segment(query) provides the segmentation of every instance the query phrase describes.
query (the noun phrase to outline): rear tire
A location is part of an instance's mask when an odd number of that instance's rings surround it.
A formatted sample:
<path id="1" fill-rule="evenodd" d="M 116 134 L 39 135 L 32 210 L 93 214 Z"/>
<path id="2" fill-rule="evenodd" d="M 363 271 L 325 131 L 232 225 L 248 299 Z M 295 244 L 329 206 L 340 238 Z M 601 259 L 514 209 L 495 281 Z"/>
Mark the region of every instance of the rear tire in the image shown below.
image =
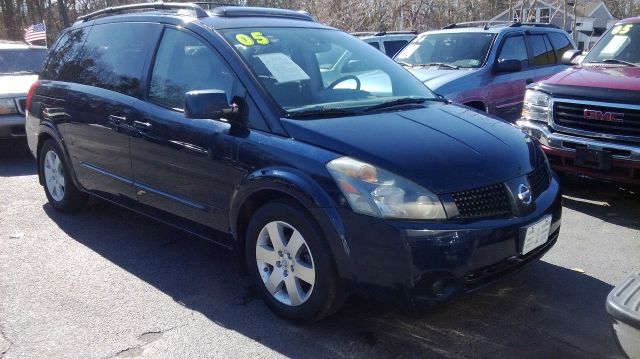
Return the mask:
<path id="1" fill-rule="evenodd" d="M 246 259 L 249 272 L 265 302 L 275 313 L 290 320 L 304 322 L 316 321 L 332 314 L 340 308 L 345 298 L 329 247 L 317 224 L 306 210 L 293 201 L 277 200 L 264 205 L 253 214 L 246 232 Z"/>
<path id="2" fill-rule="evenodd" d="M 40 150 L 39 161 L 39 171 L 44 180 L 44 188 L 48 201 L 52 207 L 59 211 L 66 212 L 76 211 L 85 205 L 87 198 L 86 194 L 80 191 L 75 185 L 71 177 L 71 170 L 63 155 L 60 146 L 53 140 L 47 139 Z"/>

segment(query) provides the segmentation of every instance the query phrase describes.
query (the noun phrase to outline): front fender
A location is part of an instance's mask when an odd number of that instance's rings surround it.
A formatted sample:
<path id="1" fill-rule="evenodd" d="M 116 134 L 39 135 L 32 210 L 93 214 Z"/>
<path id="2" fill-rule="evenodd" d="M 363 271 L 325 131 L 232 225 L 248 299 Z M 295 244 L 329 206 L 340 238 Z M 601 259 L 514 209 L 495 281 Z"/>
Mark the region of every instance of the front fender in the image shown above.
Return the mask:
<path id="1" fill-rule="evenodd" d="M 238 236 L 238 226 L 244 205 L 261 192 L 279 192 L 295 199 L 310 212 L 320 227 L 328 243 L 334 257 L 339 274 L 342 278 L 350 281 L 354 279 L 354 270 L 351 258 L 351 251 L 347 241 L 345 228 L 343 222 L 336 209 L 336 204 L 319 184 L 309 176 L 301 171 L 291 168 L 271 167 L 255 171 L 246 176 L 232 196 L 230 208 L 230 231 L 236 241 L 244 240 Z"/>

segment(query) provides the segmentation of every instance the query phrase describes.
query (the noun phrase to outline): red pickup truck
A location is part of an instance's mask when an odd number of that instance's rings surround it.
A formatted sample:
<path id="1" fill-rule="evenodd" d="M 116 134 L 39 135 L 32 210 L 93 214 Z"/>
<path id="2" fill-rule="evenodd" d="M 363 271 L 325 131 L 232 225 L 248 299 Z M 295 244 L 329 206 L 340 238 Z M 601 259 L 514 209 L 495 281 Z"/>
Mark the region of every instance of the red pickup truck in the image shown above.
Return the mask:
<path id="1" fill-rule="evenodd" d="M 546 80 L 529 85 L 525 96 L 522 117 L 516 124 L 539 141 L 549 160 L 551 166 L 557 171 L 585 175 L 590 177 L 621 182 L 640 184 L 640 17 L 622 20 L 614 25 L 586 55 L 569 50 L 562 59 L 566 62 L 578 62 L 575 66 L 565 70 Z"/>

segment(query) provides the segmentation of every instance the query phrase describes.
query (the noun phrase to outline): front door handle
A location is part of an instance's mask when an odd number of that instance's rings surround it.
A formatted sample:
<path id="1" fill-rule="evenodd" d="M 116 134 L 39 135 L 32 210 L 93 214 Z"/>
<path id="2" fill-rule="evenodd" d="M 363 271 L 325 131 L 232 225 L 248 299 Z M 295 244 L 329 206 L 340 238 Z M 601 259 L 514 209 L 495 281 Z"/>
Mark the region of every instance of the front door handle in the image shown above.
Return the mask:
<path id="1" fill-rule="evenodd" d="M 126 122 L 127 118 L 123 116 L 119 115 L 109 115 L 109 119 L 115 124 L 118 125 L 123 123 Z"/>
<path id="2" fill-rule="evenodd" d="M 526 79 L 526 83 L 527 85 L 533 83 L 534 81 L 533 79 L 529 78 L 530 79 Z"/>

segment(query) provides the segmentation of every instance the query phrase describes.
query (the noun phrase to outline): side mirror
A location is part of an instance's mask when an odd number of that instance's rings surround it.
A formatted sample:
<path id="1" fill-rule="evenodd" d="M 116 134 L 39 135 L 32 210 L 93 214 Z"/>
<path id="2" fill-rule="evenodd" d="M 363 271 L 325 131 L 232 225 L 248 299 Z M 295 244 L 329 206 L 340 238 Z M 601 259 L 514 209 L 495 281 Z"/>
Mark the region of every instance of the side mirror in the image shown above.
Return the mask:
<path id="1" fill-rule="evenodd" d="M 561 63 L 565 65 L 569 65 L 570 66 L 578 64 L 584 57 L 585 53 L 584 53 L 580 50 L 567 50 L 563 55 L 561 59 Z"/>
<path id="2" fill-rule="evenodd" d="M 238 112 L 238 106 L 234 104 L 230 106 L 227 101 L 227 96 L 224 90 L 193 90 L 185 93 L 184 108 L 186 117 L 189 118 L 226 119 L 230 123 L 234 122 Z"/>
<path id="3" fill-rule="evenodd" d="M 522 64 L 520 60 L 512 59 L 504 59 L 498 61 L 495 66 L 495 72 L 498 73 L 507 73 L 518 72 L 522 70 Z"/>

